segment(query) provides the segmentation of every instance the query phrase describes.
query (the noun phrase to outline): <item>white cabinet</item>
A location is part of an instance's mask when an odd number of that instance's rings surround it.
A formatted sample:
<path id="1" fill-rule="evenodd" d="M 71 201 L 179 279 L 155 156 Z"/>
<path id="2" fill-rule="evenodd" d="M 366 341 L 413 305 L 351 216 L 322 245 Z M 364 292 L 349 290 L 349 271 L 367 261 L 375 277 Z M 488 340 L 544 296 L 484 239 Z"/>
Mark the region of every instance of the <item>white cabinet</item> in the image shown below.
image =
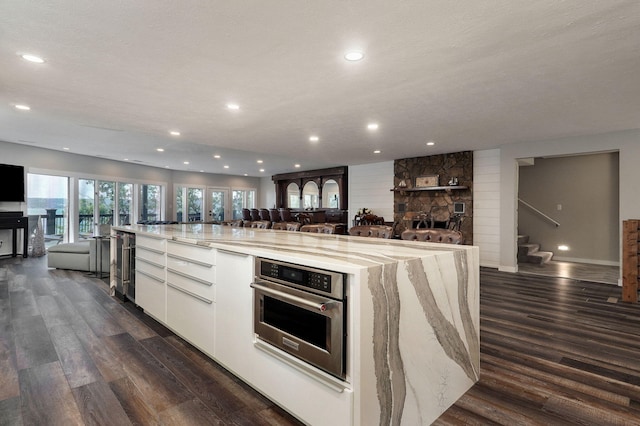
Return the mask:
<path id="1" fill-rule="evenodd" d="M 215 323 L 216 345 L 215 358 L 226 367 L 242 377 L 246 378 L 249 371 L 256 368 L 251 357 L 255 350 L 253 346 L 253 292 L 250 286 L 253 279 L 254 260 L 252 256 L 218 250 L 217 260 L 218 258 L 216 285 L 216 319 Z"/>
<path id="2" fill-rule="evenodd" d="M 137 236 L 136 241 L 136 304 L 141 307 L 149 315 L 162 322 L 166 322 L 166 257 L 165 253 L 166 241 L 165 239 Z"/>
<path id="3" fill-rule="evenodd" d="M 169 327 L 179 335 L 210 356 L 214 355 L 215 342 L 213 329 L 215 308 L 213 300 L 203 297 L 187 290 L 171 281 L 168 281 L 167 288 L 167 323 Z"/>
<path id="4" fill-rule="evenodd" d="M 214 329 L 216 305 L 216 250 L 205 246 L 167 241 L 167 307 L 166 324 L 176 333 L 210 356 L 214 355 L 215 344 Z"/>

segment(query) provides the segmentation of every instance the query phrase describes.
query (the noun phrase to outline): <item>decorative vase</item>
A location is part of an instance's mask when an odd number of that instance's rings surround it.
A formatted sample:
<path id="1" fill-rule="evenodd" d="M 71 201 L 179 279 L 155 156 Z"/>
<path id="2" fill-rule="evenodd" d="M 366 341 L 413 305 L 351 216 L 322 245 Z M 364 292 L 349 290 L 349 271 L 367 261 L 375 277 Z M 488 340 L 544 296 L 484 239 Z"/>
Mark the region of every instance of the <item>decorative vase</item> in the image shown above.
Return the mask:
<path id="1" fill-rule="evenodd" d="M 39 218 L 33 235 L 33 245 L 32 256 L 39 257 L 45 255 L 46 250 L 45 250 L 44 227 L 44 223 L 43 225 L 44 218 Z"/>

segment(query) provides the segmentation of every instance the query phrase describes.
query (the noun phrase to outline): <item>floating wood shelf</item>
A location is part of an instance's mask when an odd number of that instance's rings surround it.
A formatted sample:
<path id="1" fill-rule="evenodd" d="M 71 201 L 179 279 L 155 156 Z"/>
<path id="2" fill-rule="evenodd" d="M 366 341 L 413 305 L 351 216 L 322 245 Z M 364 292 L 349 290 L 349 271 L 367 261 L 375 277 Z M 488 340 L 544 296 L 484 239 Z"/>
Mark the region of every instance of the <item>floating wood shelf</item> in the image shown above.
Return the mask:
<path id="1" fill-rule="evenodd" d="M 456 190 L 465 190 L 469 188 L 467 186 L 454 185 L 456 186 L 438 186 L 418 188 L 403 188 L 397 187 L 389 190 L 395 192 L 412 192 L 433 191 L 438 191 L 443 190 L 447 191 Z"/>

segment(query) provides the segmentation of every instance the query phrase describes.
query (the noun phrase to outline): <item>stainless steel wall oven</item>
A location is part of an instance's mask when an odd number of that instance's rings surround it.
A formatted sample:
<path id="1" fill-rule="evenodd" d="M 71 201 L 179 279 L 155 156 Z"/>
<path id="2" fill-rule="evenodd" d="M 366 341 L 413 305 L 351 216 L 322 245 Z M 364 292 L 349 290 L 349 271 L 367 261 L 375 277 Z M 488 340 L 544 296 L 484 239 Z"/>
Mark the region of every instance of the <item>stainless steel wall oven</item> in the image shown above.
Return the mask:
<path id="1" fill-rule="evenodd" d="M 262 258 L 256 258 L 256 280 L 251 285 L 254 290 L 254 332 L 258 338 L 290 354 L 339 378 L 344 379 L 346 374 L 346 319 L 345 274 Z"/>

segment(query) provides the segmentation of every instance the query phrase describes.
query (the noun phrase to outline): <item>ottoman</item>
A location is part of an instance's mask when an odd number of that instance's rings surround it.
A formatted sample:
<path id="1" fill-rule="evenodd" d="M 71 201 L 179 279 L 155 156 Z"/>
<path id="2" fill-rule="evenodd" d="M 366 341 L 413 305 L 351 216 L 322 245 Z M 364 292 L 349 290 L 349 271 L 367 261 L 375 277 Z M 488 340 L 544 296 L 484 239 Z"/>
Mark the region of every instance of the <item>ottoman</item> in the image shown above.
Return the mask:
<path id="1" fill-rule="evenodd" d="M 84 242 L 66 243 L 56 245 L 49 248 L 47 257 L 48 267 L 52 268 L 67 269 L 83 271 L 90 271 L 90 243 L 94 241 L 82 241 Z"/>

